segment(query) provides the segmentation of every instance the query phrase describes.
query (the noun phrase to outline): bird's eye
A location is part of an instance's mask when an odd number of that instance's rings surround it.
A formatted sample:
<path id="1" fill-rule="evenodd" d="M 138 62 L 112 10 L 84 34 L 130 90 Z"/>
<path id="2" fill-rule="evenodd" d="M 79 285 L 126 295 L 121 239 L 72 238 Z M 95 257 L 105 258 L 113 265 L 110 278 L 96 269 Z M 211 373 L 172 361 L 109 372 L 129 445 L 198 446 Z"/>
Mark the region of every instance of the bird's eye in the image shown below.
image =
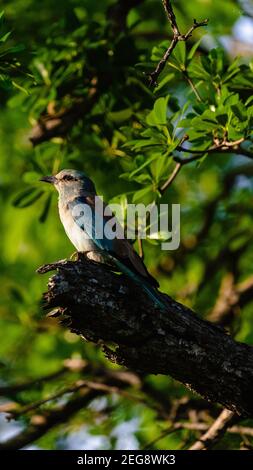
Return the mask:
<path id="1" fill-rule="evenodd" d="M 70 175 L 64 175 L 62 179 L 65 181 L 72 181 L 76 179 L 72 176 Z"/>

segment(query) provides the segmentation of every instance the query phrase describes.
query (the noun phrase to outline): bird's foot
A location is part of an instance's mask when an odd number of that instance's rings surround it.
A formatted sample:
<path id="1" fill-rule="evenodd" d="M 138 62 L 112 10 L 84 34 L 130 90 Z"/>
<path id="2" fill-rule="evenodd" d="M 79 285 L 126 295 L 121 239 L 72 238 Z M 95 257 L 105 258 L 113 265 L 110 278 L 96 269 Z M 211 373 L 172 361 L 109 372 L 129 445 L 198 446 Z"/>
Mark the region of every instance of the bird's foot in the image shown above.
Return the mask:
<path id="1" fill-rule="evenodd" d="M 80 252 L 76 251 L 70 256 L 70 260 L 73 261 L 80 261 L 84 258 L 87 258 L 87 256 L 86 252 Z"/>
<path id="2" fill-rule="evenodd" d="M 80 262 L 83 260 L 88 260 L 97 263 L 101 264 L 101 263 L 106 265 L 109 269 L 113 271 L 115 270 L 115 266 L 110 257 L 104 255 L 100 253 L 102 252 L 91 250 L 92 251 L 88 250 L 89 251 L 79 252 L 75 252 L 70 256 L 70 260 L 72 261 Z"/>

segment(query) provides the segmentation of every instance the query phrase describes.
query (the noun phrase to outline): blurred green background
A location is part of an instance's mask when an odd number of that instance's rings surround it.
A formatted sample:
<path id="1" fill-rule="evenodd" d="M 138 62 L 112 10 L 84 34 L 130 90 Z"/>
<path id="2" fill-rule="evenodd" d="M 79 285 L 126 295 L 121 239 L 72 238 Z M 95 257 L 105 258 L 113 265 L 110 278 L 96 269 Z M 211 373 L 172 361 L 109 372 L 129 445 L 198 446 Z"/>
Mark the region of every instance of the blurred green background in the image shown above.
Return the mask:
<path id="1" fill-rule="evenodd" d="M 127 10 L 127 2 L 77 0 L 45 1 L 39 4 L 33 0 L 11 0 L 0 3 L 0 11 L 5 10 L 0 25 L 0 218 L 1 247 L 0 252 L 0 377 L 3 386 L 27 381 L 59 370 L 67 359 L 84 359 L 93 365 L 119 370 L 106 360 L 97 347 L 84 341 L 45 316 L 40 305 L 42 294 L 46 289 L 47 277 L 34 273 L 40 265 L 67 257 L 74 251 L 58 218 L 56 193 L 38 181 L 41 176 L 66 168 L 83 169 L 96 183 L 98 191 L 109 202 L 164 202 L 181 204 L 181 245 L 175 252 L 162 252 L 159 243 L 144 241 L 145 262 L 150 271 L 159 281 L 163 291 L 210 319 L 226 326 L 238 340 L 253 344 L 252 282 L 253 270 L 252 234 L 253 194 L 252 110 L 251 106 L 253 70 L 252 50 L 253 38 L 253 5 L 251 1 L 211 0 L 173 1 L 180 30 L 186 32 L 194 20 L 210 19 L 207 28 L 198 28 L 185 46 L 181 43 L 159 78 L 156 90 L 148 86 L 146 73 L 153 70 L 172 36 L 161 2 L 154 0 L 133 1 L 134 7 Z M 88 448 L 98 449 L 151 447 L 156 449 L 187 448 L 199 433 L 185 429 L 163 436 L 163 430 L 169 427 L 172 417 L 160 416 L 154 405 L 157 399 L 169 411 L 179 403 L 179 419 L 191 421 L 192 413 L 208 425 L 217 414 L 219 408 L 206 403 L 168 377 L 141 377 L 142 384 L 131 388 L 142 398 L 138 404 L 120 395 L 104 395 L 60 425 L 52 428 L 34 444 L 39 448 L 51 449 Z M 4 411 L 21 407 L 49 396 L 79 377 L 79 373 L 71 369 L 64 376 L 18 393 L 11 393 L 2 400 L 1 440 L 22 431 L 34 420 L 34 413 L 25 413 L 16 421 L 6 422 Z M 202 154 L 198 160 L 184 166 L 161 199 L 159 189 L 175 166 L 173 156 L 188 158 L 192 154 L 179 152 L 176 148 L 185 132 L 189 135 L 188 149 L 193 148 Z M 243 147 L 208 153 L 214 138 L 222 140 L 225 134 L 228 141 L 243 139 Z M 243 445 L 240 435 L 228 433 L 215 447 L 233 449 Z M 61 122 L 54 135 L 40 139 L 44 123 L 54 123 L 58 118 Z M 57 400 L 52 400 L 36 410 L 38 416 L 58 405 Z M 203 126 L 203 113 L 217 110 L 214 120 Z M 160 98 L 158 115 L 151 115 L 153 107 Z M 193 82 L 197 93 L 193 92 L 187 77 Z M 197 50 L 187 57 L 195 43 Z M 181 414 L 180 402 L 186 404 Z M 35 147 L 28 139 L 35 138 Z"/>

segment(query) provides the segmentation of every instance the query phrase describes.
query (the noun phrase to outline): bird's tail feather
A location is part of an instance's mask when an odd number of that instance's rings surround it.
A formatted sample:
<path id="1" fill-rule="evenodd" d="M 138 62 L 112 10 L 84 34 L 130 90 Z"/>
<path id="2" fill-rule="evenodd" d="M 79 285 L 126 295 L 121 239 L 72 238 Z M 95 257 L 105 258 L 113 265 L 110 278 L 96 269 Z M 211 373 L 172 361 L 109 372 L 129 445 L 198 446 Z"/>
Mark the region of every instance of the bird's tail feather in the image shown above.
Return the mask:
<path id="1" fill-rule="evenodd" d="M 160 309 L 164 310 L 168 309 L 165 303 L 161 298 L 161 294 L 152 286 L 144 279 L 136 273 L 134 272 L 123 263 L 119 260 L 113 257 L 113 261 L 116 266 L 125 274 L 131 279 L 135 281 L 147 294 Z"/>

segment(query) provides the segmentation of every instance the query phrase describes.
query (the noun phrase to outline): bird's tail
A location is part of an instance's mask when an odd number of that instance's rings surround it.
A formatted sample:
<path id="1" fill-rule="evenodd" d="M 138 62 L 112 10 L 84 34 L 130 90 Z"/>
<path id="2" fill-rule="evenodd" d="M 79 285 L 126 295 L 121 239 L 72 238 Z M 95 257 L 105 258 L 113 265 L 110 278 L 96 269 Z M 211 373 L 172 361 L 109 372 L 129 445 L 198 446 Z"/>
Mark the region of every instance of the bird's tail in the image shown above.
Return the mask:
<path id="1" fill-rule="evenodd" d="M 117 259 L 113 257 L 113 261 L 116 266 L 125 274 L 142 288 L 153 301 L 155 305 L 159 307 L 162 311 L 167 309 L 166 303 L 162 300 L 161 295 L 161 294 L 142 277 L 136 273 L 134 272 L 123 263 Z"/>

